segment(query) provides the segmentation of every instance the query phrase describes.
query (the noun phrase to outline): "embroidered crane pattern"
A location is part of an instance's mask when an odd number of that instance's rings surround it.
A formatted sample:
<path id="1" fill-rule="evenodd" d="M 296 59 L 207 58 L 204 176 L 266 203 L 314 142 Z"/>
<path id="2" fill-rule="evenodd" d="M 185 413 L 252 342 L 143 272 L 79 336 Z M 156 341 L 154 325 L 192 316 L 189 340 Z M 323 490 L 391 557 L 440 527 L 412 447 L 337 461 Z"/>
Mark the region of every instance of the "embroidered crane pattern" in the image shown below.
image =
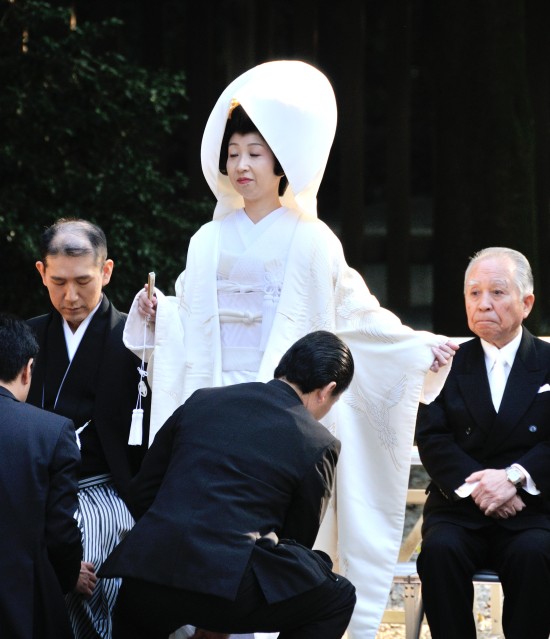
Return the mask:
<path id="1" fill-rule="evenodd" d="M 397 459 L 396 450 L 398 438 L 395 430 L 390 424 L 390 410 L 400 402 L 405 392 L 407 384 L 407 378 L 404 374 L 396 384 L 389 389 L 385 394 L 381 395 L 379 400 L 375 401 L 362 393 L 360 388 L 355 384 L 353 384 L 353 390 L 345 395 L 345 401 L 354 409 L 364 414 L 368 423 L 377 431 L 379 441 L 382 447 L 387 450 L 396 469 L 400 469 L 400 464 Z"/>

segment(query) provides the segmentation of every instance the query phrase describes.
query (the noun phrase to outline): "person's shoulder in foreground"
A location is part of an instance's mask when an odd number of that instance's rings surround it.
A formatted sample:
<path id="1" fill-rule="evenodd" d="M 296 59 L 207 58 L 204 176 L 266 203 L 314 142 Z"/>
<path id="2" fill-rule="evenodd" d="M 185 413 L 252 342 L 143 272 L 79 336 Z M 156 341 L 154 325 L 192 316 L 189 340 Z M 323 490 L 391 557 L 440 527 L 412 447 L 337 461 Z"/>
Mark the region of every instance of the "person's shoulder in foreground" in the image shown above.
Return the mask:
<path id="1" fill-rule="evenodd" d="M 77 508 L 78 472 L 80 457 L 72 422 L 25 403 L 30 384 L 33 363 L 38 351 L 38 345 L 30 328 L 24 321 L 7 314 L 0 314 L 0 424 L 2 459 L 0 470 L 0 485 L 5 499 L 0 500 L 0 517 L 3 533 L 0 542 L 0 571 L 5 582 L 19 583 L 21 587 L 0 589 L 0 626 L 7 636 L 31 636 L 33 623 L 38 619 L 51 637 L 72 637 L 63 595 L 77 587 L 80 577 L 82 550 L 79 530 L 74 515 Z M 34 579 L 38 585 L 29 587 Z"/>

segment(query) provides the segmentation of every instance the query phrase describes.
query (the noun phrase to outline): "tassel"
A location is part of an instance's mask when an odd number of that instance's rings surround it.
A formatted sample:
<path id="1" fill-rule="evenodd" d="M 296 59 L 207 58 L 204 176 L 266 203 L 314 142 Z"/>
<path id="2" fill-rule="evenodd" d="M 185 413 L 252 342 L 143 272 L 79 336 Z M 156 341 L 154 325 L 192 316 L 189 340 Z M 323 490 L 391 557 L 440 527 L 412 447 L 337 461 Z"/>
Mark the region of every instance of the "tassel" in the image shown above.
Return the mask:
<path id="1" fill-rule="evenodd" d="M 132 417 L 128 441 L 128 445 L 133 446 L 141 446 L 143 442 L 143 417 L 144 411 L 141 407 L 141 403 L 142 397 L 147 397 L 147 386 L 143 378 L 147 377 L 147 373 L 145 369 L 145 355 L 146 333 L 148 320 L 145 320 L 144 325 L 144 346 L 141 364 L 141 366 L 137 368 L 140 378 L 138 385 L 138 396 L 136 406 L 132 413 Z"/>
<path id="2" fill-rule="evenodd" d="M 140 407 L 133 410 L 129 437 L 128 441 L 128 445 L 138 446 L 142 444 L 143 434 L 143 415 L 144 411 Z"/>

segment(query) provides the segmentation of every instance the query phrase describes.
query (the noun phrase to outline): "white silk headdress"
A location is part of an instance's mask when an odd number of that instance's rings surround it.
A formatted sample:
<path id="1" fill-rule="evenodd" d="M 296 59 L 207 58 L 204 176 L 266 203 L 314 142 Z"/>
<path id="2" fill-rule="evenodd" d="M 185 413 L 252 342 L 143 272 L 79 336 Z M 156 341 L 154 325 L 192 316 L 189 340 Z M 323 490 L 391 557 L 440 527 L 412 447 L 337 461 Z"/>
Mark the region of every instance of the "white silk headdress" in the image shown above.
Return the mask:
<path id="1" fill-rule="evenodd" d="M 279 161 L 289 182 L 289 186 L 281 200 L 283 206 L 296 209 L 312 216 L 317 216 L 317 194 L 325 169 L 336 130 L 337 112 L 335 97 L 332 87 L 326 76 L 314 67 L 301 61 L 282 60 L 264 63 L 252 68 L 231 82 L 221 95 L 208 119 L 202 139 L 201 158 L 203 173 L 217 200 L 213 219 L 222 218 L 230 212 L 245 206 L 242 197 L 235 192 L 227 176 L 222 175 L 219 170 L 220 150 L 227 119 L 232 103 L 237 102 L 242 106 L 268 144 Z"/>

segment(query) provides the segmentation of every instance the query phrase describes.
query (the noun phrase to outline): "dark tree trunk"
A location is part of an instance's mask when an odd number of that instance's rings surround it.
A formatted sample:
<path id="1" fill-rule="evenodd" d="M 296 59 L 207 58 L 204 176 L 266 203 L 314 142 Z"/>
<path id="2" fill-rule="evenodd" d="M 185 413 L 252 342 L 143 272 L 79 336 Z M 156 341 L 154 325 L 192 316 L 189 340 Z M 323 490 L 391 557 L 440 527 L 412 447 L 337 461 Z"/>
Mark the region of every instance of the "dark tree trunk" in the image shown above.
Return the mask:
<path id="1" fill-rule="evenodd" d="M 539 259 L 539 268 L 535 275 L 535 292 L 541 293 L 537 298 L 537 304 L 541 317 L 541 329 L 548 335 L 550 320 L 550 178 L 550 74 L 548 66 L 550 59 L 550 39 L 547 34 L 550 23 L 550 3 L 546 0 L 527 0 L 526 5 L 527 28 L 526 32 L 527 50 L 527 66 L 534 120 L 535 136 L 535 196 L 537 216 L 537 228 Z"/>
<path id="2" fill-rule="evenodd" d="M 388 307 L 397 312 L 408 309 L 410 305 L 410 237 L 411 229 L 410 206 L 410 86 L 411 33 L 412 25 L 410 0 L 395 0 L 387 5 L 386 26 L 387 72 L 387 151 L 386 155 L 387 249 L 387 270 Z"/>
<path id="3" fill-rule="evenodd" d="M 217 3 L 213 0 L 204 0 L 200 3 L 188 3 L 185 18 L 185 39 L 186 45 L 184 49 L 185 67 L 189 100 L 188 107 L 188 115 L 186 161 L 186 173 L 189 179 L 189 196 L 193 199 L 204 197 L 213 197 L 203 176 L 200 158 L 201 141 L 206 122 L 219 95 L 225 86 L 224 78 L 218 57 L 220 48 L 219 35 L 216 26 Z"/>
<path id="4" fill-rule="evenodd" d="M 364 158 L 364 126 L 365 110 L 364 87 L 364 53 L 365 49 L 364 34 L 365 6 L 363 0 L 350 0 L 346 5 L 346 11 L 335 11 L 333 15 L 332 45 L 335 55 L 335 69 L 333 81 L 338 103 L 338 113 L 337 142 L 335 148 L 339 178 L 339 191 L 338 205 L 341 224 L 341 237 L 348 263 L 360 270 L 364 261 L 364 237 L 365 233 L 364 198 L 365 167 Z"/>
<path id="5" fill-rule="evenodd" d="M 533 179 L 533 142 L 531 113 L 525 74 L 525 24 L 522 1 L 478 0 L 458 0 L 442 3 L 435 0 L 432 5 L 434 13 L 434 102 L 436 110 L 435 137 L 434 268 L 434 300 L 433 317 L 435 330 L 450 335 L 468 335 L 463 302 L 463 275 L 470 256 L 476 251 L 488 246 L 507 246 L 523 251 L 536 268 L 535 215 Z"/>

